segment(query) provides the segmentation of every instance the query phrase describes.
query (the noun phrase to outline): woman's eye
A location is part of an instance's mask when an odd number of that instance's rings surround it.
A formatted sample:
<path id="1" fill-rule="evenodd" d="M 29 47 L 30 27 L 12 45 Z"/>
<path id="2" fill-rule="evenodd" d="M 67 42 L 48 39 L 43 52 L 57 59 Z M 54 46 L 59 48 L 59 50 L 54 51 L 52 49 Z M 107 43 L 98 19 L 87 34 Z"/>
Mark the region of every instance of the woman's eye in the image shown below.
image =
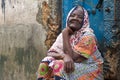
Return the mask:
<path id="1" fill-rule="evenodd" d="M 79 15 L 78 18 L 83 19 L 83 16 Z"/>
<path id="2" fill-rule="evenodd" d="M 74 17 L 76 15 L 72 14 L 71 13 L 70 17 Z"/>
<path id="3" fill-rule="evenodd" d="M 79 15 L 71 14 L 70 17 L 74 17 L 77 16 L 77 18 L 83 19 L 83 16 Z"/>

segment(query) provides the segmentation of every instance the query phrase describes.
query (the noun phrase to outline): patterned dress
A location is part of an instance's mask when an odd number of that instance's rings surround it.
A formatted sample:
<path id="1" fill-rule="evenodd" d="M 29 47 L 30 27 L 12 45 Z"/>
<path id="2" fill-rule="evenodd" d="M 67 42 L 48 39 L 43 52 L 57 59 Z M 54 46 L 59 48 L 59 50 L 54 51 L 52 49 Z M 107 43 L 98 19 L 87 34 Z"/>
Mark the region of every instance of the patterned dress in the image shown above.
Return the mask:
<path id="1" fill-rule="evenodd" d="M 47 56 L 47 57 L 44 58 L 41 62 L 39 66 L 38 73 L 38 75 L 42 75 L 43 79 L 44 77 L 48 73 L 50 68 L 52 69 L 52 74 L 54 78 L 53 80 L 103 80 L 103 59 L 100 52 L 99 51 L 97 47 L 97 44 L 95 36 L 92 29 L 90 28 L 89 27 L 89 23 L 87 11 L 84 9 L 83 8 L 84 12 L 84 18 L 83 25 L 81 29 L 76 32 L 78 33 L 73 34 L 70 38 L 70 40 L 69 40 L 73 50 L 75 53 L 80 55 L 86 58 L 86 60 L 79 63 L 74 63 L 75 67 L 75 71 L 69 74 L 66 74 L 64 70 L 63 71 L 64 65 L 64 61 L 62 60 L 56 60 L 52 57 Z M 48 51 L 48 53 L 51 52 L 55 52 L 59 54 L 64 54 L 63 49 L 63 41 L 62 32 L 57 38 L 53 45 L 51 47 Z M 69 12 L 68 17 L 69 17 L 72 11 L 74 11 L 76 9 L 75 7 Z M 58 78 L 54 77 L 54 76 L 55 74 L 57 77 Z M 68 21 L 68 18 L 67 19 Z M 66 25 L 67 27 L 67 24 Z"/>

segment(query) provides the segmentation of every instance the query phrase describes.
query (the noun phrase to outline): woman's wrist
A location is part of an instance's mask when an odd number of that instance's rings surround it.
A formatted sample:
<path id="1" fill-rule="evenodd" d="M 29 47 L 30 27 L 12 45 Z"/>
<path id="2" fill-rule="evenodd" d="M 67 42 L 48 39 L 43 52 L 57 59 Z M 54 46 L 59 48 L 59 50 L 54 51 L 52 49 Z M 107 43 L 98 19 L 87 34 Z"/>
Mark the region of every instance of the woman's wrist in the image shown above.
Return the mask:
<path id="1" fill-rule="evenodd" d="M 63 29 L 62 33 L 64 34 L 62 35 L 68 36 L 69 34 L 67 29 L 65 29 L 67 28 Z"/>
<path id="2" fill-rule="evenodd" d="M 67 29 L 69 34 L 73 34 L 73 30 L 71 28 L 67 27 L 66 29 Z"/>
<path id="3" fill-rule="evenodd" d="M 63 30 L 63 34 L 69 35 L 74 33 L 73 32 L 69 27 L 67 27 Z"/>
<path id="4" fill-rule="evenodd" d="M 70 55 L 68 54 L 63 54 L 63 59 L 68 56 L 70 57 Z"/>

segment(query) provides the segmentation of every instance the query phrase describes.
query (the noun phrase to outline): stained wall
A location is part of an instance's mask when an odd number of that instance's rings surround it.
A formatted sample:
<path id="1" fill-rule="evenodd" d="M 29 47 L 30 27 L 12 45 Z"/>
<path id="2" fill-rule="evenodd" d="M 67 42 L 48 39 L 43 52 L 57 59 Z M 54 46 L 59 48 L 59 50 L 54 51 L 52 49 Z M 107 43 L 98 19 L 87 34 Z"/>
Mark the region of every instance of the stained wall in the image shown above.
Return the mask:
<path id="1" fill-rule="evenodd" d="M 50 45 L 52 45 L 55 40 L 56 36 L 59 34 L 60 30 L 60 13 L 59 15 L 57 11 L 56 13 L 57 8 L 59 11 L 61 10 L 59 5 L 60 1 L 54 0 L 0 0 L 1 7 L 0 8 L 0 80 L 35 80 L 36 78 L 36 73 L 38 66 L 39 63 L 42 58 L 45 57 L 47 49 L 49 49 Z M 53 35 L 55 36 L 51 38 L 51 35 Z"/>

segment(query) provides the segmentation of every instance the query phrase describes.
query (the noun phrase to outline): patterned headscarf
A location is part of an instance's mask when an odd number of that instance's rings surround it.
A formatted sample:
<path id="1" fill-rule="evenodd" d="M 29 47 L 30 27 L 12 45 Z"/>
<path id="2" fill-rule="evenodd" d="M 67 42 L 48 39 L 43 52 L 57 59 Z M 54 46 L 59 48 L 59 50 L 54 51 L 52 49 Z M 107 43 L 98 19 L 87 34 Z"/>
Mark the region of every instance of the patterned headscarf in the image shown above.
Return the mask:
<path id="1" fill-rule="evenodd" d="M 73 41 L 78 42 L 80 38 L 83 34 L 83 33 L 88 32 L 92 32 L 94 31 L 90 28 L 88 27 L 90 26 L 89 21 L 89 17 L 87 12 L 83 7 L 79 6 L 76 6 L 72 8 L 68 14 L 66 21 L 66 27 L 68 24 L 67 25 L 68 19 L 69 17 L 73 11 L 79 8 L 82 8 L 83 10 L 84 17 L 83 20 L 84 18 L 82 25 L 82 26 L 77 32 L 75 35 L 72 35 L 71 40 L 75 40 Z"/>
<path id="2" fill-rule="evenodd" d="M 82 28 L 79 30 L 82 31 L 88 28 L 89 28 L 89 19 L 87 11 L 82 7 L 80 6 L 76 6 L 72 8 L 68 14 L 66 21 L 66 27 L 67 25 L 68 19 L 72 12 L 77 9 L 80 8 L 84 9 L 83 10 L 84 17 L 83 20 L 84 18 Z"/>

